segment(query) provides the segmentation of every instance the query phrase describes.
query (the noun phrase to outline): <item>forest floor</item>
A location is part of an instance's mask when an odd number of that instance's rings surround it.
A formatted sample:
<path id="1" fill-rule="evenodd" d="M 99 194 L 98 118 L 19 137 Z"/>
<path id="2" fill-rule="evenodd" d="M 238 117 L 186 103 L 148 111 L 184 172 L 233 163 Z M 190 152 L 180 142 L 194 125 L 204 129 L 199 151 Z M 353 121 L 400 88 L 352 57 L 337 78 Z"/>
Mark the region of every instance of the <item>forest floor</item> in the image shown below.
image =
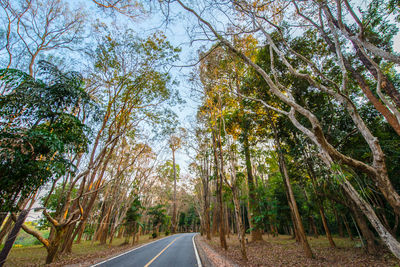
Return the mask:
<path id="1" fill-rule="evenodd" d="M 347 238 L 334 238 L 337 248 L 335 249 L 329 247 L 329 242 L 323 235 L 318 238 L 308 237 L 311 246 L 316 259 L 309 259 L 305 257 L 302 248 L 300 244 L 296 244 L 295 240 L 290 236 L 282 235 L 275 237 L 264 235 L 263 241 L 251 242 L 247 243 L 247 249 L 248 263 L 242 260 L 238 239 L 236 235 L 231 235 L 227 241 L 229 250 L 225 251 L 219 246 L 219 237 L 213 237 L 212 240 L 207 242 L 212 248 L 222 256 L 230 260 L 239 266 L 399 266 L 399 262 L 387 251 L 382 250 L 380 254 L 374 256 L 366 254 L 360 246 L 360 241 L 352 241 Z M 200 237 L 200 241 L 206 241 L 205 237 Z M 251 240 L 250 235 L 247 240 Z"/>
<path id="2" fill-rule="evenodd" d="M 124 245 L 125 238 L 115 238 L 112 245 L 107 244 L 105 245 L 100 245 L 99 242 L 84 241 L 79 244 L 74 244 L 72 248 L 72 253 L 68 254 L 60 255 L 59 259 L 52 264 L 47 266 L 89 266 L 118 254 L 132 249 L 138 246 L 158 239 L 164 237 L 163 235 L 156 239 L 150 238 L 150 235 L 143 235 L 139 237 L 139 242 L 134 245 Z M 5 266 L 7 267 L 16 266 L 44 266 L 46 255 L 47 255 L 46 250 L 42 245 L 31 245 L 33 246 L 19 247 L 13 247 L 10 254 L 7 259 Z"/>

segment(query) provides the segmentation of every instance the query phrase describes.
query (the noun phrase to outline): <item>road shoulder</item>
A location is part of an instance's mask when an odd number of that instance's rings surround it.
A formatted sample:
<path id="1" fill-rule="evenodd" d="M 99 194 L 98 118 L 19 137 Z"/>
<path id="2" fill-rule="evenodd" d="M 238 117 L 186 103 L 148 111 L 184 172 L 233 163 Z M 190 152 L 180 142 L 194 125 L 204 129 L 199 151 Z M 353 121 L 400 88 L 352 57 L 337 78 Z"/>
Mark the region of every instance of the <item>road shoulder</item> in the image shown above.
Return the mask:
<path id="1" fill-rule="evenodd" d="M 239 266 L 235 264 L 228 259 L 224 256 L 220 254 L 210 246 L 207 244 L 203 236 L 199 235 L 196 235 L 194 239 L 199 256 L 203 267 L 235 267 Z"/>

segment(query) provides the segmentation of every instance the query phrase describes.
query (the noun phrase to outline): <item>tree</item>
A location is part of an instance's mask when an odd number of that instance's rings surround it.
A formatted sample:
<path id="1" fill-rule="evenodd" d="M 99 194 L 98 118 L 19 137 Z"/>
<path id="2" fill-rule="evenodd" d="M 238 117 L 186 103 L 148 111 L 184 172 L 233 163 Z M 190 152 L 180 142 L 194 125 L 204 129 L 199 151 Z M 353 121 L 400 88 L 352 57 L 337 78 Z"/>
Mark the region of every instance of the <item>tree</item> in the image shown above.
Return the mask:
<path id="1" fill-rule="evenodd" d="M 6 44 L 5 48 L 8 55 L 7 67 L 18 66 L 21 70 L 21 66 L 25 66 L 30 76 L 34 76 L 35 72 L 34 66 L 38 57 L 48 51 L 60 49 L 72 48 L 75 42 L 80 41 L 84 23 L 84 14 L 78 9 L 70 10 L 67 3 L 60 0 L 52 0 L 48 1 L 36 0 L 20 0 L 14 1 L 6 0 L 1 2 L 2 11 L 6 14 L 7 19 L 4 25 L 6 33 Z"/>
<path id="2" fill-rule="evenodd" d="M 129 243 L 129 238 L 132 234 L 133 235 L 132 240 L 132 245 L 133 243 L 134 245 L 137 232 L 140 225 L 140 219 L 142 216 L 141 211 L 143 208 L 138 197 L 136 196 L 127 212 L 125 218 L 125 223 L 124 223 L 127 230 L 127 237 L 126 242 Z"/>
<path id="3" fill-rule="evenodd" d="M 1 155 L 2 159 L 0 167 L 2 175 L 0 180 L 1 188 L 0 195 L 2 212 L 15 211 L 17 200 L 26 198 L 51 179 L 57 179 L 65 174 L 75 172 L 74 167 L 68 155 L 86 152 L 88 141 L 88 129 L 82 122 L 93 107 L 93 102 L 83 89 L 83 81 L 81 76 L 75 72 L 62 73 L 54 66 L 46 62 L 40 62 L 41 74 L 44 80 L 37 80 L 29 75 L 18 70 L 12 69 L 1 70 L 2 81 L 7 93 L 1 96 L 0 112 L 4 121 L 1 126 L 0 133 Z M 51 243 L 38 236 L 48 251 L 47 263 L 51 262 L 55 256 L 65 227 L 73 222 L 69 217 L 56 222 L 46 210 L 43 212 L 57 232 L 57 237 Z"/>
<path id="4" fill-rule="evenodd" d="M 264 35 L 266 41 L 270 47 L 271 59 L 271 71 L 266 70 L 261 67 L 251 58 L 238 49 L 197 12 L 178 0 L 180 6 L 192 14 L 217 38 L 219 42 L 244 61 L 247 65 L 255 70 L 267 83 L 269 91 L 286 105 L 290 111 L 278 109 L 263 102 L 264 106 L 290 118 L 293 124 L 317 145 L 321 152 L 320 155 L 323 160 L 335 173 L 343 189 L 368 218 L 381 238 L 396 257 L 400 257 L 400 244 L 384 226 L 375 213 L 371 205 L 365 201 L 346 178 L 340 168 L 335 168 L 335 161 L 356 169 L 368 175 L 378 183 L 381 191 L 396 213 L 398 213 L 399 197 L 389 179 L 382 149 L 374 136 L 361 117 L 354 102 L 342 92 L 340 88 L 346 88 L 348 81 L 344 75 L 340 82 L 341 87 L 324 75 L 324 71 L 317 67 L 312 61 L 293 50 L 287 42 L 283 41 L 283 46 L 278 45 L 264 25 L 277 25 L 254 12 L 251 5 L 242 7 L 240 2 L 236 7 L 253 22 L 248 25 L 256 25 L 257 29 Z M 320 120 L 307 106 L 302 105 L 294 99 L 291 91 L 280 82 L 279 77 L 274 65 L 275 55 L 291 75 L 306 81 L 313 87 L 333 98 L 344 106 L 356 128 L 362 135 L 372 152 L 373 162 L 372 166 L 363 162 L 347 156 L 341 153 L 330 144 L 325 135 Z M 298 60 L 313 72 L 316 76 L 305 73 L 294 67 L 284 51 L 286 49 L 296 56 Z M 307 118 L 307 125 L 302 124 L 297 120 L 297 115 Z M 337 53 L 338 65 L 344 69 L 341 53 Z M 326 83 L 321 83 L 316 77 L 322 77 Z M 261 11 L 269 10 L 262 7 Z M 261 99 L 250 98 L 257 101 Z"/>
<path id="5" fill-rule="evenodd" d="M 13 209 L 18 198 L 25 198 L 52 178 L 57 178 L 68 172 L 74 172 L 74 167 L 68 157 L 68 153 L 83 153 L 87 149 L 89 129 L 82 123 L 84 119 L 83 110 L 87 111 L 87 117 L 93 102 L 82 88 L 83 84 L 81 76 L 76 72 L 61 73 L 57 68 L 46 62 L 40 62 L 42 80 L 37 80 L 22 72 L 14 69 L 1 70 L 3 86 L 7 88 L 7 93 L 0 98 L 0 108 L 1 116 L 4 120 L 1 125 L 1 152 L 2 161 L 0 166 L 2 175 L 0 182 L 1 186 L 0 195 L 2 211 L 8 211 Z"/>
<path id="6" fill-rule="evenodd" d="M 182 138 L 184 138 L 185 132 L 186 131 L 182 128 L 181 127 L 178 134 L 174 134 L 170 136 L 169 142 L 169 146 L 172 152 L 173 171 L 174 183 L 173 207 L 173 210 L 171 224 L 171 233 L 175 233 L 176 232 L 177 224 L 177 216 L 176 195 L 176 191 L 177 175 L 175 163 L 175 153 L 182 145 Z"/>
<path id="7" fill-rule="evenodd" d="M 153 238 L 155 238 L 159 236 L 159 231 L 160 227 L 168 223 L 168 216 L 166 215 L 166 211 L 165 206 L 161 204 L 156 204 L 158 205 L 149 208 L 147 212 L 147 214 L 151 217 L 151 221 L 153 230 Z"/>
<path id="8" fill-rule="evenodd" d="M 115 152 L 121 144 L 121 139 L 127 136 L 135 136 L 142 122 L 152 123 L 159 125 L 173 119 L 173 113 L 164 104 L 176 101 L 178 97 L 174 94 L 174 90 L 169 87 L 172 83 L 171 79 L 166 70 L 166 66 L 177 58 L 178 49 L 173 47 L 161 32 L 145 39 L 138 38 L 130 29 L 123 32 L 114 32 L 105 28 L 95 49 L 92 53 L 93 69 L 88 80 L 88 90 L 92 90 L 103 107 L 102 121 L 98 128 L 86 167 L 75 177 L 75 181 L 81 181 L 79 190 L 86 195 L 83 201 L 84 215 L 77 227 L 72 224 L 61 249 L 66 252 L 71 251 L 73 241 L 77 236 L 79 241 L 83 233 L 88 218 L 98 196 L 99 190 L 103 183 L 110 163 Z M 78 206 L 76 202 L 71 205 L 71 209 L 76 209 Z"/>

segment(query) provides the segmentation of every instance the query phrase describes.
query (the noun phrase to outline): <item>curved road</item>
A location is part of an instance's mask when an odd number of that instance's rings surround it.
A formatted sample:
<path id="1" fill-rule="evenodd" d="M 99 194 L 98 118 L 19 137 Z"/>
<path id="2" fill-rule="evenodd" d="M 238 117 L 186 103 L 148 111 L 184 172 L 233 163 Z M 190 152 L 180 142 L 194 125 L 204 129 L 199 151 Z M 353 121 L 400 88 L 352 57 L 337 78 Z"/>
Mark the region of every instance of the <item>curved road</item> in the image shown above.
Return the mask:
<path id="1" fill-rule="evenodd" d="M 185 233 L 183 234 L 176 234 L 144 245 L 107 260 L 94 265 L 93 266 L 109 267 L 113 266 L 118 267 L 175 267 L 185 267 L 196 266 L 201 267 L 201 263 L 192 239 L 196 233 Z"/>

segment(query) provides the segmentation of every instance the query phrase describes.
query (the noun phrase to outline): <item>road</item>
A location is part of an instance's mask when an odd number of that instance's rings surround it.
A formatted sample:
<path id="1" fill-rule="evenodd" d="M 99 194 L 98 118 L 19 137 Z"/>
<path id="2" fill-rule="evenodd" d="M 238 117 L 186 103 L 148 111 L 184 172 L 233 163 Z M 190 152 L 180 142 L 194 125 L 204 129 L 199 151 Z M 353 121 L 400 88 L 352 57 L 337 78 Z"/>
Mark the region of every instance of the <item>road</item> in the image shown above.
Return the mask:
<path id="1" fill-rule="evenodd" d="M 197 266 L 201 267 L 201 264 L 194 246 L 193 238 L 196 233 L 186 233 L 182 234 L 177 234 L 161 239 L 124 253 L 105 261 L 104 261 L 92 266 L 101 267 L 158 267 L 193 267 Z"/>

